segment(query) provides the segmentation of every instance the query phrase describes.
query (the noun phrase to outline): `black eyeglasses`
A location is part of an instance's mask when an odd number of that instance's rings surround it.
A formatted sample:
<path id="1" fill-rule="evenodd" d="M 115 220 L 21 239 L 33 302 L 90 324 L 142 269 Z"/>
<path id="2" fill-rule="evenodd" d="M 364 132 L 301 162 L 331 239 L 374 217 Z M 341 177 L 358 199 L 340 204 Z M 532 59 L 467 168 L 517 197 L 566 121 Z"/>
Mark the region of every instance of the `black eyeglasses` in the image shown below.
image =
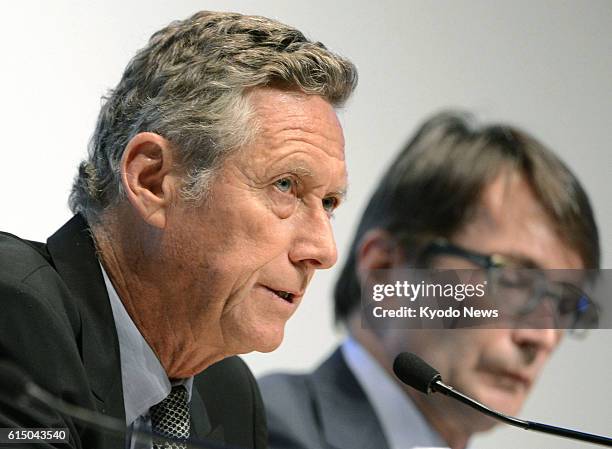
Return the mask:
<path id="1" fill-rule="evenodd" d="M 597 328 L 599 321 L 599 311 L 597 305 L 580 287 L 566 280 L 555 280 L 553 272 L 562 272 L 571 270 L 545 270 L 532 268 L 512 257 L 499 254 L 485 254 L 469 250 L 453 244 L 444 239 L 436 239 L 427 244 L 420 253 L 416 261 L 418 267 L 432 267 L 435 256 L 454 256 L 468 261 L 485 271 L 490 291 L 503 300 L 503 307 L 518 319 L 524 320 L 545 303 L 553 306 L 556 327 L 573 330 Z"/>
<path id="2" fill-rule="evenodd" d="M 498 254 L 493 254 L 489 255 L 475 252 L 453 244 L 445 239 L 437 239 L 430 242 L 420 253 L 418 259 L 418 266 L 427 266 L 433 257 L 439 255 L 446 255 L 457 256 L 473 263 L 479 267 L 486 269 L 499 268 L 514 264 L 511 258 Z"/>

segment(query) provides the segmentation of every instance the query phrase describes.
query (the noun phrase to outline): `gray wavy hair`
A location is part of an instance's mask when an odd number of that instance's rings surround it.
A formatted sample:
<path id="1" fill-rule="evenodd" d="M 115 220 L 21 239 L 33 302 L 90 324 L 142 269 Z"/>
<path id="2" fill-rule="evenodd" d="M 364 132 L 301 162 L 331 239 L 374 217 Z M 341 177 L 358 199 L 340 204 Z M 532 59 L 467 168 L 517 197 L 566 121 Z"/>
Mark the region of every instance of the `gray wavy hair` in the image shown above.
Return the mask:
<path id="1" fill-rule="evenodd" d="M 255 87 L 273 86 L 323 97 L 335 107 L 339 107 L 349 98 L 357 83 L 357 70 L 350 61 L 331 52 L 322 43 L 310 41 L 298 30 L 268 18 L 229 13 L 202 11 L 185 20 L 174 22 L 154 34 L 147 45 L 129 63 L 118 85 L 106 96 L 88 150 L 88 158 L 81 163 L 70 195 L 69 206 L 74 213 L 81 213 L 93 222 L 102 211 L 119 203 L 124 196 L 121 180 L 120 163 L 124 148 L 136 134 L 147 131 L 160 134 L 170 141 L 177 151 L 179 166 L 185 173 L 181 194 L 187 200 L 200 201 L 206 193 L 211 177 L 230 151 L 239 149 L 249 142 L 256 129 L 247 95 Z"/>

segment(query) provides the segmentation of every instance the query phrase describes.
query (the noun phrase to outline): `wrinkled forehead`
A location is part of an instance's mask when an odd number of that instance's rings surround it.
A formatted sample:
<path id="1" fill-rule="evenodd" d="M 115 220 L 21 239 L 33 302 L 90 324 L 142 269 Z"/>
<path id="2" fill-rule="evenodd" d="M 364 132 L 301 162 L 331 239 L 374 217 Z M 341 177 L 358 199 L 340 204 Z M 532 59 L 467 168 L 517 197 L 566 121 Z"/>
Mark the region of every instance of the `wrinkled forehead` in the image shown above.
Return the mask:
<path id="1" fill-rule="evenodd" d="M 247 96 L 253 112 L 253 119 L 256 132 L 256 138 L 277 140 L 285 137 L 290 133 L 314 136 L 320 139 L 329 141 L 326 146 L 322 141 L 322 148 L 328 152 L 330 156 L 341 160 L 345 159 L 344 149 L 345 141 L 341 125 L 333 105 L 321 96 L 308 94 L 295 90 L 284 90 L 272 87 L 254 88 Z M 298 140 L 300 135 L 295 136 Z"/>

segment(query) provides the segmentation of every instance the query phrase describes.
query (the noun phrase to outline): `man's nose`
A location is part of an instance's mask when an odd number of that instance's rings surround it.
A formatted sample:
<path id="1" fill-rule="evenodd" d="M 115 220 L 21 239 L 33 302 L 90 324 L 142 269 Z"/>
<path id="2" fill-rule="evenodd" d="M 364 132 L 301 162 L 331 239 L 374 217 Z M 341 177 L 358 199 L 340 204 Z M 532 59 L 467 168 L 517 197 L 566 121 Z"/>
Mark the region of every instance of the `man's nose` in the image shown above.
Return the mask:
<path id="1" fill-rule="evenodd" d="M 512 333 L 513 342 L 517 345 L 525 356 L 525 363 L 532 363 L 539 354 L 549 354 L 555 349 L 560 340 L 562 335 L 562 331 L 558 329 L 546 328 L 515 328 Z"/>
<path id="2" fill-rule="evenodd" d="M 315 211 L 311 211 L 308 215 L 303 217 L 303 221 L 297 223 L 296 237 L 289 254 L 290 259 L 294 263 L 305 263 L 316 269 L 326 269 L 331 267 L 337 262 L 337 250 L 333 234 L 333 230 L 329 217 L 325 211 L 323 209 Z"/>
<path id="3" fill-rule="evenodd" d="M 517 328 L 513 331 L 513 339 L 516 344 L 528 352 L 551 352 L 559 342 L 563 332 L 558 328 L 558 314 L 555 301 L 541 300 L 535 309 L 528 314 L 516 324 Z"/>

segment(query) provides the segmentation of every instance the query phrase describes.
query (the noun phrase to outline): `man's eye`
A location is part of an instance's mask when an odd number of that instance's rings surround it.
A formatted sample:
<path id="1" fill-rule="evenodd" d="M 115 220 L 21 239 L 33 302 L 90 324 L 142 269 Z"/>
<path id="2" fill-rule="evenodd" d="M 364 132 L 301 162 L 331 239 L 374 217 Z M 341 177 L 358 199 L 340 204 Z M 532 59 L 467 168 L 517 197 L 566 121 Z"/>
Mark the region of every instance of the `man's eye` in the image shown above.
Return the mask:
<path id="1" fill-rule="evenodd" d="M 332 213 L 336 208 L 338 204 L 338 199 L 334 197 L 325 197 L 327 198 L 323 198 L 322 202 L 324 210 L 328 212 L 328 213 Z"/>
<path id="2" fill-rule="evenodd" d="M 291 191 L 294 185 L 294 181 L 292 179 L 288 178 L 282 178 L 274 182 L 274 184 L 280 191 L 285 193 Z"/>

